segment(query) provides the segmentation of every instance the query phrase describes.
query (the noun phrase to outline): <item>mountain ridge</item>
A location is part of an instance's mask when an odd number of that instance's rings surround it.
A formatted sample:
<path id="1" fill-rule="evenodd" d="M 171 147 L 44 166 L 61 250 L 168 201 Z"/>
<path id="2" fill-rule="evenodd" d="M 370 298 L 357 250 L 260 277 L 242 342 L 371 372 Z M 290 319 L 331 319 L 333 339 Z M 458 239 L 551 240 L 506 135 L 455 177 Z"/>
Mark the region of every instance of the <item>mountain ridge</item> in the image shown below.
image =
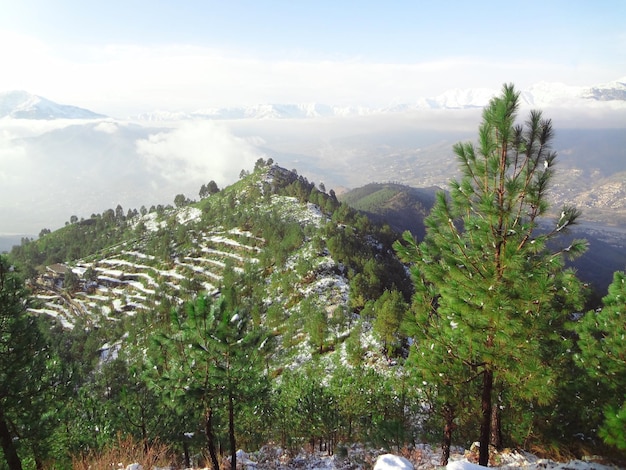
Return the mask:
<path id="1" fill-rule="evenodd" d="M 104 118 L 107 116 L 79 107 L 70 105 L 60 104 L 40 96 L 32 94 L 22 90 L 13 90 L 15 91 L 0 92 L 0 119 L 8 117 L 16 119 L 31 119 L 38 120 L 61 119 L 99 119 Z"/>
<path id="2" fill-rule="evenodd" d="M 442 190 L 440 187 L 416 188 L 396 183 L 371 183 L 359 188 L 355 188 L 340 195 L 339 199 L 355 209 L 363 213 L 376 222 L 387 224 L 399 234 L 409 229 L 417 239 L 423 239 L 426 232 L 424 219 L 429 213 L 435 203 L 436 193 Z"/>
<path id="3" fill-rule="evenodd" d="M 317 103 L 293 104 L 266 104 L 243 107 L 215 108 L 190 112 L 175 112 L 159 111 L 144 113 L 134 117 L 139 120 L 152 121 L 190 119 L 214 119 L 218 120 L 239 119 L 306 119 L 324 117 L 359 116 L 425 110 L 479 109 L 485 106 L 489 100 L 498 94 L 500 90 L 485 88 L 475 88 L 465 89 L 458 88 L 448 90 L 441 94 L 433 97 L 419 98 L 414 101 L 376 108 L 364 106 L 335 106 Z M 535 106 L 544 107 L 555 106 L 560 107 L 593 105 L 594 102 L 615 102 L 626 109 L 626 76 L 614 81 L 591 86 L 570 86 L 562 83 L 540 82 L 521 92 L 521 104 L 526 107 Z"/>
<path id="4" fill-rule="evenodd" d="M 499 90 L 487 88 L 454 88 L 435 96 L 418 98 L 414 100 L 380 107 L 356 106 L 341 106 L 318 103 L 270 103 L 242 106 L 201 108 L 191 112 L 181 111 L 159 110 L 141 113 L 127 119 L 150 122 L 192 120 L 293 119 L 307 119 L 354 116 L 363 116 L 425 110 L 479 109 L 485 106 L 491 98 L 498 94 Z M 521 102 L 523 106 L 556 107 L 587 107 L 610 102 L 615 106 L 626 108 L 626 76 L 613 81 L 589 86 L 573 86 L 555 82 L 537 82 L 527 89 L 521 91 Z M 107 116 L 78 107 L 58 104 L 45 98 L 22 91 L 7 91 L 0 94 L 0 118 L 9 117 L 20 119 L 99 119 Z"/>

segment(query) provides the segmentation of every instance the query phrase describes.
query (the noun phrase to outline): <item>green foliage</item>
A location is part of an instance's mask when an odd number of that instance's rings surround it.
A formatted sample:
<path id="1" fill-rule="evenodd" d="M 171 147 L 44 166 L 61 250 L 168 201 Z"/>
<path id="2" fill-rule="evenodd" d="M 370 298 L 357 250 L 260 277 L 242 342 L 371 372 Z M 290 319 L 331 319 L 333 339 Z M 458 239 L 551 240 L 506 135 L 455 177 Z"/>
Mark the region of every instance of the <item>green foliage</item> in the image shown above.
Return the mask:
<path id="1" fill-rule="evenodd" d="M 400 328 L 406 315 L 408 310 L 408 306 L 403 297 L 402 293 L 395 291 L 386 291 L 374 302 L 373 307 L 375 314 L 375 318 L 373 324 L 374 331 L 381 339 L 387 356 L 392 356 L 394 351 L 398 350 L 401 345 L 402 339 L 400 335 Z"/>
<path id="2" fill-rule="evenodd" d="M 320 354 L 323 353 L 326 345 L 329 332 L 328 323 L 328 317 L 323 307 L 315 304 L 309 299 L 304 299 L 300 305 L 300 314 L 304 320 L 304 329 L 308 332 L 310 344 L 314 351 Z"/>
<path id="3" fill-rule="evenodd" d="M 177 194 L 174 199 L 174 203 L 177 208 L 179 208 L 189 204 L 190 201 L 186 197 L 184 194 Z"/>
<path id="4" fill-rule="evenodd" d="M 580 395 L 567 349 L 573 347 L 562 327 L 579 298 L 575 275 L 563 270 L 562 254 L 580 251 L 580 242 L 556 252 L 548 251 L 549 242 L 575 220 L 576 211 L 568 207 L 551 233 L 537 233 L 538 214 L 545 212 L 542 183 L 528 172 L 529 184 L 507 169 L 501 209 L 490 206 L 500 201 L 498 169 L 478 158 L 468 166 L 479 178 L 466 174 L 449 199 L 441 195 L 429 223 L 429 236 L 422 246 L 409 236 L 398 250 L 412 264 L 415 286 L 408 281 L 405 268 L 389 249 L 396 236 L 388 226 L 378 225 L 303 177 L 259 161 L 253 173 L 221 191 L 205 186 L 198 204 L 179 197 L 175 205 L 192 204 L 203 212 L 200 219 L 183 222 L 172 207 L 152 207 L 151 216 L 137 223 L 138 211 L 111 209 L 53 232 L 43 231 L 39 241 L 25 240 L 10 256 L 31 275 L 51 261 L 109 258 L 138 265 L 127 275 L 142 282 L 143 309 L 126 316 L 110 297 L 92 310 L 102 312 L 102 324 L 85 315 L 72 331 L 49 330 L 45 340 L 53 344 L 46 367 L 35 372 L 62 384 L 39 395 L 29 410 L 10 413 L 11 425 L 24 434 L 17 443 L 19 456 L 68 462 L 68 453 L 76 455 L 114 445 L 120 431 L 151 445 L 157 438 L 187 455 L 209 448 L 209 455 L 238 444 L 251 450 L 272 440 L 294 449 L 306 444 L 331 451 L 337 444 L 358 441 L 391 449 L 419 439 L 432 439 L 437 429 L 453 422 L 454 438 L 463 444 L 474 440 L 481 416 L 465 411 L 478 409 L 485 370 L 493 370 L 493 403 L 500 406 L 507 443 L 538 442 L 548 434 L 560 436 L 593 421 L 587 417 L 609 403 L 612 410 L 602 429 L 618 437 L 621 400 L 603 401 L 611 392 L 605 383 L 600 399 L 578 417 L 570 413 Z M 318 276 L 346 276 L 351 286 L 348 303 L 343 289 L 328 301 L 316 294 Z M 370 367 L 380 353 L 368 350 L 361 340 L 373 332 L 380 340 L 390 362 L 376 370 Z M 99 279 L 96 262 L 77 283 L 66 277 L 65 299 L 77 299 L 84 281 Z M 201 258 L 200 249 L 218 252 L 209 276 L 191 262 Z M 323 214 L 313 221 L 300 217 L 314 203 Z M 303 351 L 313 359 L 294 368 L 289 362 Z M 104 343 L 119 345 L 118 357 L 106 357 Z M 519 206 L 514 193 L 530 195 L 531 206 Z M 325 353 L 333 350 L 350 365 L 332 361 Z M 389 191 L 371 197 L 370 203 L 382 203 Z M 415 340 L 405 369 L 408 336 Z M 492 261 L 500 241 L 500 271 Z M 235 242 L 228 245 L 217 240 L 225 233 Z M 458 152 L 480 154 L 469 146 L 460 146 Z M 202 289 L 219 289 L 219 298 L 213 298 Z M 537 173 L 545 168 L 544 159 L 537 159 Z M 502 229 L 491 230 L 501 217 Z M 546 427 L 546 420 L 563 425 Z M 520 216 L 508 218 L 508 209 Z M 272 330 L 271 338 L 261 328 Z"/>
<path id="5" fill-rule="evenodd" d="M 389 224 L 395 231 L 400 232 L 407 230 L 411 231 L 418 239 L 423 239 L 425 232 L 423 220 L 432 208 L 438 188 L 416 188 L 394 183 L 371 183 L 342 194 L 341 201 L 366 214 L 373 222 L 381 222 Z"/>
<path id="6" fill-rule="evenodd" d="M 99 251 L 128 239 L 135 238 L 136 234 L 128 223 L 127 217 L 123 213 L 123 209 L 119 205 L 117 210 L 110 209 L 101 214 L 94 214 L 90 218 L 73 223 L 53 232 L 42 230 L 39 239 L 35 241 L 24 239 L 20 246 L 14 246 L 10 254 L 12 261 L 18 263 L 20 267 L 31 272 L 45 265 L 70 261 L 89 256 Z"/>
<path id="7" fill-rule="evenodd" d="M 602 379 L 607 381 L 613 390 L 620 390 L 626 383 L 626 353 L 623 347 L 623 337 L 626 330 L 626 319 L 624 315 L 624 309 L 626 305 L 626 274 L 622 272 L 616 272 L 607 295 L 603 299 L 603 307 L 598 311 L 589 311 L 576 325 L 576 331 L 579 336 L 580 360 L 593 377 Z"/>
<path id="8" fill-rule="evenodd" d="M 13 267 L 9 265 L 4 256 L 0 256 L 0 443 L 9 469 L 21 469 L 21 459 L 18 454 L 30 456 L 37 461 L 42 461 L 50 451 L 50 443 L 47 439 L 55 424 L 55 401 L 62 392 L 65 382 L 57 355 L 45 333 L 47 326 L 42 319 L 31 315 L 26 311 L 27 293 L 24 288 L 23 281 Z"/>
<path id="9" fill-rule="evenodd" d="M 363 321 L 360 319 L 352 326 L 349 337 L 344 341 L 348 361 L 351 366 L 356 367 L 363 365 L 363 361 L 366 350 L 362 343 L 361 338 L 363 331 Z"/>
<path id="10" fill-rule="evenodd" d="M 418 404 L 417 397 L 410 392 L 403 378 L 388 377 L 368 367 L 348 367 L 335 365 L 330 376 L 321 363 L 309 363 L 301 369 L 284 371 L 273 391 L 274 429 L 276 439 L 284 447 L 297 448 L 305 444 L 332 452 L 337 443 L 363 442 L 388 448 L 399 447 L 411 440 L 412 429 L 408 422 L 407 411 Z"/>
<path id="11" fill-rule="evenodd" d="M 64 288 L 70 293 L 76 290 L 78 287 L 79 282 L 78 277 L 71 269 L 68 269 L 65 274 L 63 284 Z"/>
<path id="12" fill-rule="evenodd" d="M 375 191 L 371 191 L 367 194 L 360 195 L 358 198 L 357 193 L 353 193 L 351 196 L 355 203 L 358 203 L 358 209 L 363 211 L 374 212 L 378 210 L 397 194 L 397 190 L 390 187 L 379 187 L 381 188 Z M 348 202 L 346 198 L 341 199 Z M 349 205 L 354 207 L 354 203 Z"/>
<path id="13" fill-rule="evenodd" d="M 598 382 L 598 390 L 601 394 L 604 411 L 604 422 L 601 427 L 599 433 L 605 442 L 622 450 L 626 450 L 626 403 L 623 391 L 626 387 L 626 351 L 624 347 L 624 340 L 626 328 L 626 274 L 622 272 L 616 272 L 607 294 L 603 299 L 603 307 L 597 311 L 589 311 L 573 326 L 579 338 L 577 344 L 580 350 L 576 356 L 580 367 L 593 379 Z"/>
<path id="14" fill-rule="evenodd" d="M 199 422 L 204 415 L 208 449 L 211 456 L 213 466 L 217 468 L 216 441 L 213 435 L 213 423 L 221 417 L 216 413 L 224 413 L 229 424 L 228 438 L 230 442 L 232 465 L 236 467 L 235 415 L 240 404 L 252 402 L 259 397 L 264 384 L 261 349 L 263 338 L 261 331 L 249 326 L 249 313 L 229 308 L 225 297 L 215 301 L 206 296 L 200 296 L 193 302 L 186 303 L 184 310 L 172 311 L 171 333 L 166 331 L 155 336 L 150 355 L 156 376 L 148 369 L 148 378 L 159 391 L 171 397 L 179 406 L 200 409 Z"/>
<path id="15" fill-rule="evenodd" d="M 604 418 L 605 420 L 602 426 L 599 430 L 599 434 L 606 444 L 612 445 L 621 450 L 626 452 L 626 397 L 622 397 L 623 404 L 619 410 L 611 406 L 607 406 L 604 411 Z"/>
<path id="16" fill-rule="evenodd" d="M 562 233 L 579 215 L 577 210 L 566 206 L 548 233 L 537 230 L 540 217 L 548 212 L 547 193 L 556 155 L 549 147 L 553 134 L 551 122 L 543 118 L 540 112 L 532 111 L 524 125 L 515 124 L 520 94 L 510 85 L 505 85 L 501 95 L 493 99 L 484 110 L 477 144 L 459 143 L 453 147 L 464 176 L 450 185 L 450 197 L 440 193 L 426 222 L 427 236 L 419 246 L 410 234 L 404 234 L 404 244 L 395 244 L 401 258 L 411 263 L 416 293 L 414 298 L 416 350 L 422 364 L 437 385 L 437 394 L 444 405 L 466 412 L 454 397 L 471 392 L 470 382 L 477 382 L 481 404 L 476 412 L 481 422 L 481 463 L 485 465 L 492 431 L 499 436 L 501 429 L 492 429 L 492 412 L 503 416 L 514 411 L 516 403 L 527 402 L 529 407 L 555 400 L 558 367 L 550 366 L 563 352 L 563 326 L 568 314 L 581 305 L 580 284 L 572 273 L 563 269 L 563 256 L 577 256 L 585 250 L 585 241 L 576 241 L 564 248 L 551 251 L 547 243 Z M 441 373 L 448 377 L 443 384 L 435 378 Z M 567 289 L 568 295 L 562 297 L 560 289 Z"/>

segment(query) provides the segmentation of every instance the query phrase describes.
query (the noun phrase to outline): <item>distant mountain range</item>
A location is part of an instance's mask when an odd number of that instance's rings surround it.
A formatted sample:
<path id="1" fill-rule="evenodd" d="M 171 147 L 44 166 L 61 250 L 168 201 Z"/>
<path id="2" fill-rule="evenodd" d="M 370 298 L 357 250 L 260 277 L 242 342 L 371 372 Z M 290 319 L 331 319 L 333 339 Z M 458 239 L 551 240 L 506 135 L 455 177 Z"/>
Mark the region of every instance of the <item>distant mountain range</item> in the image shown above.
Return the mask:
<path id="1" fill-rule="evenodd" d="M 214 108 L 200 110 L 189 113 L 161 111 L 139 114 L 135 119 L 147 121 L 166 121 L 188 119 L 301 119 L 323 117 L 356 116 L 424 110 L 463 109 L 481 108 L 488 104 L 489 100 L 501 91 L 497 89 L 477 88 L 479 89 L 455 89 L 449 90 L 438 96 L 429 98 L 421 98 L 413 102 L 399 104 L 380 108 L 332 106 L 318 103 L 298 104 L 267 104 L 244 107 Z M 613 101 L 618 106 L 626 108 L 626 76 L 618 80 L 604 84 L 588 87 L 571 86 L 560 83 L 543 82 L 533 85 L 530 89 L 521 91 L 522 105 L 544 107 L 593 106 L 595 102 Z"/>
<path id="2" fill-rule="evenodd" d="M 0 118 L 9 117 L 19 119 L 33 119 L 37 120 L 58 119 L 97 119 L 106 117 L 106 116 L 75 106 L 58 104 L 43 97 L 31 94 L 25 91 L 10 91 L 0 93 Z"/>
<path id="3" fill-rule="evenodd" d="M 297 104 L 259 104 L 250 106 L 205 108 L 190 112 L 181 112 L 162 110 L 143 113 L 130 118 L 141 121 L 219 120 L 264 119 L 306 119 L 324 117 L 353 116 L 380 114 L 433 109 L 468 109 L 484 107 L 500 90 L 484 88 L 456 89 L 449 90 L 435 97 L 421 98 L 411 102 L 378 108 L 359 106 L 335 106 L 317 103 Z M 614 106 L 626 108 L 626 76 L 611 82 L 593 86 L 571 86 L 561 83 L 540 82 L 521 92 L 522 105 L 542 107 L 594 106 L 598 102 L 613 102 Z M 22 91 L 0 92 L 0 118 L 9 117 L 21 119 L 98 119 L 106 116 L 78 107 L 58 104 L 45 98 Z"/>

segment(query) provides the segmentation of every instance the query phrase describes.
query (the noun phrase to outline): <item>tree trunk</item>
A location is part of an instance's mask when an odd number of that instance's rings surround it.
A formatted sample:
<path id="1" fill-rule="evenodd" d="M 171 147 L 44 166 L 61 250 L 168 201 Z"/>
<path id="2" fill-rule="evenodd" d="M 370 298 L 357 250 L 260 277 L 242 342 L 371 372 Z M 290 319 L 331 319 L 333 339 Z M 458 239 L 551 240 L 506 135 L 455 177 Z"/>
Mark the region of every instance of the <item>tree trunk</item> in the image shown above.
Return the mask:
<path id="1" fill-rule="evenodd" d="M 443 436 L 442 447 L 442 454 L 440 464 L 442 466 L 447 466 L 450 454 L 452 438 L 452 433 L 455 426 L 453 421 L 454 419 L 454 412 L 448 405 L 444 405 L 444 420 L 445 420 Z"/>
<path id="2" fill-rule="evenodd" d="M 352 436 L 352 419 L 351 415 L 348 419 L 348 423 L 347 440 L 349 442 L 351 442 Z"/>
<path id="3" fill-rule="evenodd" d="M 190 455 L 189 444 L 187 441 L 187 437 L 183 435 L 183 452 L 184 458 L 185 468 L 191 468 L 191 462 Z"/>
<path id="4" fill-rule="evenodd" d="M 219 470 L 219 462 L 216 451 L 215 444 L 215 438 L 213 432 L 213 427 L 212 416 L 213 412 L 211 408 L 209 408 L 206 415 L 205 428 L 208 449 L 210 455 L 211 463 L 213 470 Z"/>
<path id="5" fill-rule="evenodd" d="M 147 455 L 149 451 L 149 441 L 147 435 L 147 430 L 145 424 L 146 423 L 142 421 L 140 428 L 142 437 L 143 447 L 144 453 Z"/>
<path id="6" fill-rule="evenodd" d="M 22 470 L 22 465 L 13 441 L 13 437 L 9 429 L 2 407 L 0 405 L 0 443 L 2 447 L 7 465 L 10 470 Z"/>
<path id="7" fill-rule="evenodd" d="M 498 401 L 493 405 L 492 413 L 491 426 L 491 445 L 498 450 L 501 450 L 503 447 L 502 439 L 501 422 L 501 415 L 500 400 L 496 400 Z"/>
<path id="8" fill-rule="evenodd" d="M 231 470 L 236 470 L 236 453 L 237 453 L 235 432 L 234 417 L 234 400 L 232 394 L 229 394 L 229 406 L 228 404 L 229 412 L 229 435 L 231 455 Z"/>
<path id="9" fill-rule="evenodd" d="M 483 379 L 481 403 L 482 418 L 481 420 L 479 446 L 479 465 L 487 467 L 489 463 L 489 447 L 491 435 L 492 401 L 493 377 L 493 370 L 485 370 L 483 374 Z"/>

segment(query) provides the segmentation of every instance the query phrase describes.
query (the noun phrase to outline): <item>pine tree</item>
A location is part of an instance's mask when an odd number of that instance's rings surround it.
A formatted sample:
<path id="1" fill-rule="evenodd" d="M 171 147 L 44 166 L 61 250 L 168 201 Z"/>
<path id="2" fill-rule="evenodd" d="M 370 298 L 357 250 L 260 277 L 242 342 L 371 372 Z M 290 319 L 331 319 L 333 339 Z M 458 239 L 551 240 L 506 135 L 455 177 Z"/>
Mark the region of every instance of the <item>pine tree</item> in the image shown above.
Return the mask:
<path id="1" fill-rule="evenodd" d="M 392 356 L 394 352 L 400 345 L 400 327 L 408 308 L 401 292 L 394 290 L 393 291 L 385 290 L 381 297 L 374 302 L 375 319 L 373 325 L 374 332 L 379 336 L 383 343 L 384 351 L 387 357 Z"/>
<path id="2" fill-rule="evenodd" d="M 245 311 L 231 309 L 223 297 L 215 301 L 209 296 L 199 296 L 195 301 L 185 304 L 184 309 L 172 312 L 172 332 L 159 334 L 155 339 L 151 355 L 158 377 L 151 376 L 149 380 L 167 394 L 171 394 L 180 406 L 189 407 L 187 401 L 201 403 L 204 415 L 204 430 L 213 469 L 218 470 L 217 445 L 214 427 L 219 412 L 226 414 L 231 455 L 231 468 L 236 468 L 236 408 L 240 402 L 251 402 L 258 398 L 266 386 L 262 357 L 263 337 L 258 329 L 250 327 L 249 316 Z"/>
<path id="3" fill-rule="evenodd" d="M 329 333 L 328 316 L 322 305 L 318 305 L 310 298 L 302 301 L 299 314 L 304 322 L 304 327 L 309 336 L 309 343 L 312 348 L 312 353 L 322 354 L 327 344 L 327 337 Z"/>
<path id="4" fill-rule="evenodd" d="M 626 272 L 616 272 L 608 290 L 608 294 L 603 298 L 603 308 L 598 311 L 589 311 L 574 327 L 579 336 L 578 344 L 580 351 L 576 356 L 581 367 L 593 378 L 600 381 L 605 393 L 601 396 L 604 401 L 604 422 L 600 428 L 599 433 L 605 442 L 622 450 L 626 450 L 626 384 L 626 349 L 623 344 L 626 334 Z"/>
<path id="5" fill-rule="evenodd" d="M 519 96 L 512 85 L 505 85 L 500 96 L 494 98 L 484 110 L 477 144 L 459 143 L 453 147 L 462 171 L 462 178 L 451 182 L 449 196 L 441 192 L 426 222 L 427 235 L 419 246 L 410 234 L 404 234 L 405 244 L 396 243 L 396 249 L 403 260 L 411 263 L 416 290 L 415 303 L 417 326 L 423 330 L 417 337 L 416 347 L 427 360 L 422 361 L 435 381 L 439 373 L 449 376 L 450 385 L 438 383 L 438 392 L 448 397 L 455 395 L 444 391 L 447 386 L 457 390 L 462 384 L 478 384 L 480 435 L 480 464 L 487 466 L 492 432 L 500 433 L 500 413 L 505 400 L 544 403 L 554 399 L 555 377 L 548 360 L 569 306 L 560 299 L 560 289 L 569 289 L 573 299 L 578 299 L 579 284 L 573 273 L 563 269 L 563 255 L 576 256 L 584 251 L 587 243 L 577 240 L 565 247 L 551 250 L 548 244 L 576 220 L 580 212 L 572 207 L 564 207 L 556 222 L 546 230 L 539 226 L 541 218 L 548 215 L 547 193 L 557 154 L 550 149 L 553 132 L 551 121 L 543 118 L 540 111 L 531 111 L 525 124 L 516 124 Z"/>
<path id="6" fill-rule="evenodd" d="M 218 186 L 214 180 L 212 180 L 206 185 L 207 194 L 210 195 L 214 194 L 220 191 L 219 187 Z"/>
<path id="7" fill-rule="evenodd" d="M 50 347 L 40 329 L 40 319 L 31 315 L 26 311 L 27 293 L 20 278 L 4 257 L 0 255 L 0 441 L 7 466 L 10 470 L 21 470 L 22 465 L 17 446 L 17 432 L 25 439 L 31 438 L 31 449 L 36 449 L 38 443 L 34 438 L 42 437 L 30 431 L 41 428 L 44 416 L 31 413 L 33 409 L 41 411 L 43 415 L 47 413 L 44 399 L 57 379 L 50 363 L 55 362 Z M 35 458 L 40 458 L 38 453 Z"/>
<path id="8" fill-rule="evenodd" d="M 0 382 L 0 440 L 7 466 L 11 470 L 22 470 L 22 464 L 14 442 L 14 437 L 10 429 L 10 418 L 9 413 L 14 403 L 12 395 L 14 386 L 21 388 L 22 384 L 13 381 L 16 373 L 23 376 L 23 369 L 28 365 L 23 363 L 24 358 L 19 355 L 26 344 L 20 338 L 20 334 L 26 333 L 28 325 L 24 314 L 23 303 L 23 290 L 15 276 L 11 275 L 8 264 L 3 257 L 0 257 Z"/>

